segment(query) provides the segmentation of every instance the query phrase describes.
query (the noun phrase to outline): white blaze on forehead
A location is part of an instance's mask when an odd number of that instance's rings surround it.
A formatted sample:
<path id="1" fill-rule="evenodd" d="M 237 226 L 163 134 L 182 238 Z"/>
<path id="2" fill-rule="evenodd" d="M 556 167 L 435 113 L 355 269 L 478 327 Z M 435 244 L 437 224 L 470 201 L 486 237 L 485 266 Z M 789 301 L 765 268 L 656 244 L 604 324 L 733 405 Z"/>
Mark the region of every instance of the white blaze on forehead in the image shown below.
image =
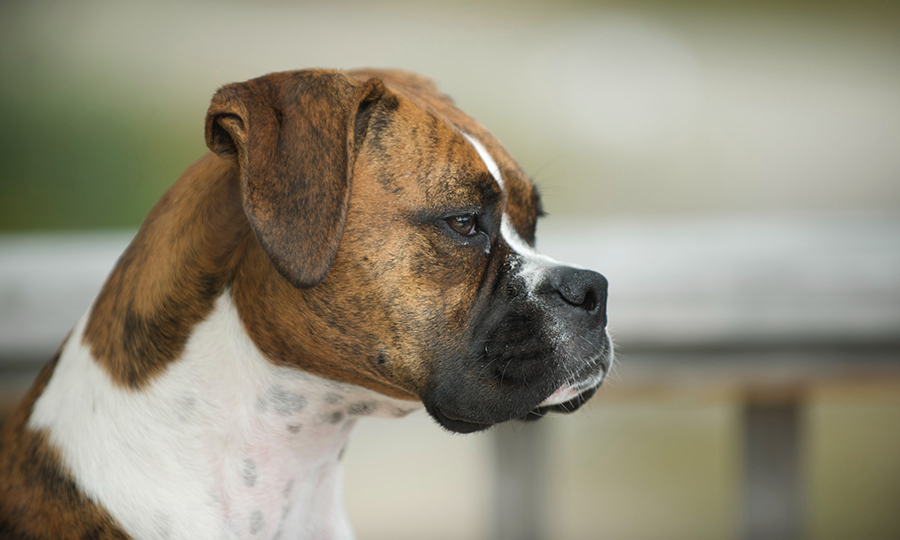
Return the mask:
<path id="1" fill-rule="evenodd" d="M 463 133 L 464 137 L 471 143 L 476 150 L 478 154 L 487 167 L 490 173 L 496 181 L 501 189 L 502 191 L 504 188 L 504 182 L 498 166 L 495 161 L 480 141 L 465 133 Z"/>
<path id="2" fill-rule="evenodd" d="M 521 238 L 509 220 L 508 214 L 504 211 L 501 224 L 501 235 L 511 249 L 522 257 L 522 265 L 519 271 L 519 276 L 525 279 L 530 294 L 546 271 L 561 264 L 557 261 L 545 255 L 538 253 L 526 242 Z M 490 154 L 481 142 L 468 134 L 463 133 L 464 137 L 471 143 L 502 190 L 504 189 L 504 183 L 498 166 Z"/>

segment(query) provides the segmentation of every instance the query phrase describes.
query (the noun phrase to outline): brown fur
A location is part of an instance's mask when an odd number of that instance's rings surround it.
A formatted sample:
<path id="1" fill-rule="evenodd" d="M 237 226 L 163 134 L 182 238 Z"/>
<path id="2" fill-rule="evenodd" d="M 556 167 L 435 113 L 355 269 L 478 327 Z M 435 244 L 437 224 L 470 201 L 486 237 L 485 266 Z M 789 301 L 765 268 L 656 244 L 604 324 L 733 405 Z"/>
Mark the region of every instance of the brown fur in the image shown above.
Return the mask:
<path id="1" fill-rule="evenodd" d="M 288 359 L 289 364 L 312 354 L 330 377 L 366 386 L 400 398 L 416 398 L 424 388 L 427 365 L 426 349 L 442 338 L 433 332 L 446 320 L 454 320 L 459 333 L 463 333 L 467 320 L 466 309 L 471 305 L 488 258 L 476 252 L 470 261 L 461 259 L 439 230 L 423 236 L 417 219 L 422 208 L 439 209 L 449 204 L 470 205 L 481 198 L 483 185 L 497 189 L 492 179 L 487 183 L 473 164 L 480 163 L 471 146 L 442 122 L 429 121 L 429 114 L 399 96 L 396 108 L 390 112 L 391 122 L 384 126 L 372 125 L 363 149 L 356 162 L 353 191 L 341 245 L 327 278 L 314 289 L 296 289 L 281 281 L 248 273 L 250 268 L 259 273 L 273 274 L 272 267 L 263 260 L 244 267 L 234 283 L 235 299 L 251 338 L 272 358 Z M 452 189 L 446 182 L 449 176 L 473 179 Z M 380 150 L 379 142 L 392 148 L 389 158 Z M 433 128 L 414 132 L 415 126 L 429 125 Z"/>
<path id="2" fill-rule="evenodd" d="M 353 78 L 377 77 L 382 79 L 388 88 L 394 89 L 410 99 L 418 106 L 435 112 L 438 116 L 473 136 L 481 142 L 493 157 L 503 174 L 507 200 L 505 206 L 512 224 L 527 242 L 533 243 L 537 216 L 541 214 L 539 196 L 532 182 L 499 141 L 484 127 L 454 105 L 451 99 L 438 91 L 437 87 L 432 81 L 417 74 L 398 70 L 378 70 L 365 69 L 349 72 Z"/>
<path id="3" fill-rule="evenodd" d="M 491 266 L 504 259 L 470 249 L 462 250 L 435 225 L 447 208 L 489 208 L 498 224 L 504 205 L 516 229 L 529 242 L 533 240 L 538 201 L 534 187 L 499 143 L 482 127 L 458 110 L 429 80 L 405 72 L 364 70 L 347 74 L 320 70 L 274 74 L 222 88 L 214 97 L 207 119 L 207 142 L 212 152 L 191 165 L 155 206 L 107 280 L 88 318 L 83 341 L 117 384 L 139 390 L 180 357 L 194 326 L 210 313 L 218 296 L 229 288 L 248 334 L 271 362 L 305 370 L 330 379 L 361 385 L 400 399 L 419 400 L 427 389 L 433 358 L 466 342 L 472 307 L 497 273 Z M 56 360 L 47 365 L 4 431 L 0 453 L 0 538 L 126 538 L 109 516 L 85 497 L 62 467 L 45 434 L 26 429 L 31 409 L 53 373 Z M 506 200 L 482 162 L 458 130 L 479 137 L 504 172 Z"/>
<path id="4" fill-rule="evenodd" d="M 354 156 L 357 113 L 360 107 L 379 98 L 384 91 L 382 83 L 375 79 L 356 85 L 343 74 L 321 70 L 279 73 L 222 88 L 214 97 L 206 121 L 206 137 L 210 148 L 220 155 L 235 159 L 241 174 L 241 193 L 244 209 L 257 238 L 274 266 L 295 286 L 307 288 L 317 285 L 327 273 L 339 245 L 349 199 Z"/>
<path id="5" fill-rule="evenodd" d="M 216 298 L 233 278 L 237 252 L 242 243 L 251 240 L 249 226 L 241 208 L 238 188 L 233 169 L 214 156 L 206 156 L 190 167 L 152 210 L 135 238 L 123 254 L 99 295 L 85 329 L 84 342 L 91 346 L 93 355 L 119 384 L 138 388 L 164 369 L 167 363 L 179 357 L 192 328 L 209 313 Z"/>
<path id="6" fill-rule="evenodd" d="M 208 155 L 189 168 L 152 211 L 104 287 L 89 320 L 84 340 L 118 383 L 139 388 L 179 356 L 193 326 L 208 314 L 216 297 L 228 286 L 251 338 L 274 363 L 298 367 L 326 377 L 369 387 L 398 398 L 417 399 L 426 384 L 427 348 L 435 346 L 432 330 L 449 322 L 463 334 L 469 307 L 486 273 L 485 260 L 456 260 L 439 233 L 423 237 L 416 219 L 422 209 L 480 205 L 483 199 L 501 195 L 475 152 L 456 129 L 478 136 L 504 170 L 509 215 L 524 238 L 533 239 L 536 192 L 514 161 L 487 131 L 460 111 L 425 78 L 403 72 L 365 70 L 345 75 L 328 71 L 282 73 L 224 87 L 213 100 L 207 120 L 207 141 L 218 156 Z M 318 191 L 313 197 L 292 191 L 303 174 Z M 328 260 L 332 242 L 339 246 L 323 282 L 309 289 Z M 310 235 L 308 222 L 331 224 Z M 407 321 L 431 321 L 410 328 Z M 451 185 L 448 179 L 471 178 Z"/>

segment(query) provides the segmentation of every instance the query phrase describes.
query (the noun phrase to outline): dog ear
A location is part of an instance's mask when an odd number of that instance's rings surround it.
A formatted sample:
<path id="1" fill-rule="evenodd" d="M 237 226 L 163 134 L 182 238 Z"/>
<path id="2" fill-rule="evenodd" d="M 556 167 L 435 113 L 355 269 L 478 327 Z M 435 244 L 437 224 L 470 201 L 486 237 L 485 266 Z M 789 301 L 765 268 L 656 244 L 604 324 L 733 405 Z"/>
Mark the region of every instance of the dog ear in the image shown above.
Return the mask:
<path id="1" fill-rule="evenodd" d="M 225 86 L 216 93 L 206 116 L 206 141 L 209 148 L 221 157 L 236 162 L 240 173 L 243 208 L 258 241 L 280 274 L 297 288 L 315 287 L 325 278 L 335 257 L 342 234 L 348 206 L 353 165 L 374 105 L 386 91 L 380 79 L 370 79 L 363 83 L 353 82 L 342 73 L 314 71 L 272 74 L 254 80 Z"/>

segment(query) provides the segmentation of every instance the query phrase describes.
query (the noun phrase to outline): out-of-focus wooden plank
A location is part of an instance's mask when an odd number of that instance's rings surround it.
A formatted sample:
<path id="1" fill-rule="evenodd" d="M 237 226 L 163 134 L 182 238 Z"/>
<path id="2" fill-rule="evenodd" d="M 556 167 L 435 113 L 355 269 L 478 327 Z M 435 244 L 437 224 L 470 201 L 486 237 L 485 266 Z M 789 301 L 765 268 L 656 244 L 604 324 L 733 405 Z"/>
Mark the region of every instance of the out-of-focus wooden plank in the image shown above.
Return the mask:
<path id="1" fill-rule="evenodd" d="M 48 359 L 77 320 L 91 304 L 107 275 L 132 237 L 134 232 L 0 235 L 0 362 L 31 360 L 41 363 Z"/>
<path id="2" fill-rule="evenodd" d="M 882 344 L 878 347 L 866 347 L 863 343 L 857 348 L 849 346 L 828 350 L 824 347 L 796 348 L 747 348 L 700 350 L 645 351 L 622 348 L 609 381 L 612 386 L 686 388 L 690 389 L 734 387 L 751 389 L 765 387 L 781 388 L 834 383 L 843 380 L 877 380 L 885 378 L 900 378 L 900 342 Z"/>
<path id="3" fill-rule="evenodd" d="M 900 221 L 895 218 L 867 218 L 801 219 L 751 217 L 729 218 L 610 221 L 559 219 L 540 223 L 538 229 L 538 249 L 552 256 L 600 271 L 609 279 L 609 320 L 614 337 L 624 345 L 687 346 L 706 344 L 728 346 L 745 343 L 822 343 L 900 340 Z"/>

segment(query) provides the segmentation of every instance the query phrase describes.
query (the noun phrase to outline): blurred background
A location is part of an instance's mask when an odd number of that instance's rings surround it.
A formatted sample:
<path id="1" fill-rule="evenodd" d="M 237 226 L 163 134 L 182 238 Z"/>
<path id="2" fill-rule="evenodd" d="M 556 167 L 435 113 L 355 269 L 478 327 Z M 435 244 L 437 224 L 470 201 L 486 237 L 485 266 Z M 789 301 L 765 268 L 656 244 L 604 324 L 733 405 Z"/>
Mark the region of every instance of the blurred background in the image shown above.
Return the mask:
<path id="1" fill-rule="evenodd" d="M 501 140 L 537 182 L 550 215 L 538 228 L 539 249 L 602 271 L 610 280 L 610 326 L 619 347 L 617 372 L 579 413 L 469 436 L 446 434 L 422 412 L 401 421 L 360 422 L 346 454 L 346 501 L 359 539 L 550 538 L 555 539 L 900 538 L 900 6 L 894 3 L 847 1 L 722 2 L 482 1 L 469 0 L 307 3 L 214 1 L 128 2 L 5 1 L 0 6 L 0 415 L 5 416 L 95 293 L 144 215 L 184 168 L 204 152 L 203 121 L 210 97 L 219 86 L 274 71 L 307 67 L 398 67 L 426 74 Z"/>

